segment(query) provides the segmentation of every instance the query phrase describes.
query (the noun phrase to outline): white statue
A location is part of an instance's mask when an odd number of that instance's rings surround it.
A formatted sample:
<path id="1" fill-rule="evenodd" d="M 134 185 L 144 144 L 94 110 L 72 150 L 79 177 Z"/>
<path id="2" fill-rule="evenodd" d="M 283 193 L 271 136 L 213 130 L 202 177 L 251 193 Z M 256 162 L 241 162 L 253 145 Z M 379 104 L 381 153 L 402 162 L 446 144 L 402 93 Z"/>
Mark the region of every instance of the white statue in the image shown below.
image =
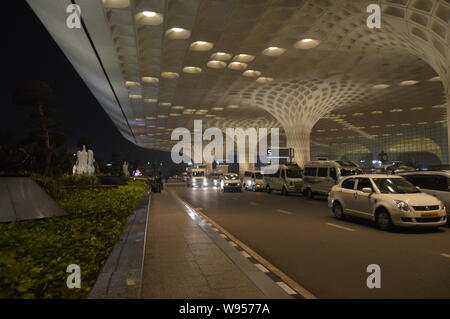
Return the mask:
<path id="1" fill-rule="evenodd" d="M 87 172 L 89 175 L 93 175 L 95 172 L 94 161 L 95 163 L 94 154 L 94 153 L 90 148 L 87 153 Z"/>
<path id="2" fill-rule="evenodd" d="M 125 177 L 129 177 L 130 176 L 128 164 L 127 162 L 124 162 L 122 167 L 123 173 Z"/>
<path id="3" fill-rule="evenodd" d="M 78 151 L 77 154 L 76 170 L 76 174 L 80 175 L 81 174 L 85 174 L 87 173 L 88 163 L 88 154 L 86 150 L 86 148 L 83 144 L 83 148 L 82 151 Z"/>

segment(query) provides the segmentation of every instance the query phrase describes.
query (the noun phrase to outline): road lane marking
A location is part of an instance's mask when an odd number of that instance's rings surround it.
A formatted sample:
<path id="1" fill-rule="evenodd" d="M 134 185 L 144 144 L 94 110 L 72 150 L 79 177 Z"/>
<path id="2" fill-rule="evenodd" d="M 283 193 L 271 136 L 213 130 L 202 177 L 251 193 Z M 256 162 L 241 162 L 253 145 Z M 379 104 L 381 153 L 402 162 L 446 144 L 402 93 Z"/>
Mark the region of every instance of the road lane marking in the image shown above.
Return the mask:
<path id="1" fill-rule="evenodd" d="M 229 241 L 229 244 L 234 247 L 237 247 L 237 244 L 233 243 L 235 242 Z"/>
<path id="2" fill-rule="evenodd" d="M 256 267 L 260 270 L 265 273 L 267 273 L 270 271 L 262 265 L 258 263 L 259 264 L 255 264 Z"/>
<path id="3" fill-rule="evenodd" d="M 220 234 L 220 238 L 221 237 L 226 239 L 228 237 L 226 235 L 222 234 Z"/>
<path id="4" fill-rule="evenodd" d="M 292 215 L 293 213 L 292 212 L 280 209 L 277 209 L 277 212 L 288 215 Z"/>
<path id="5" fill-rule="evenodd" d="M 450 258 L 450 254 L 443 253 L 439 255 L 441 255 L 441 256 L 445 257 Z"/>
<path id="6" fill-rule="evenodd" d="M 349 231 L 355 231 L 354 229 L 338 225 L 330 223 L 327 223 L 327 225 L 341 229 Z"/>
<path id="7" fill-rule="evenodd" d="M 241 251 L 241 253 L 244 257 L 248 258 L 252 258 L 251 257 L 247 252 L 243 251 Z"/>
<path id="8" fill-rule="evenodd" d="M 276 282 L 278 286 L 280 286 L 286 293 L 290 295 L 294 295 L 297 294 L 295 291 L 283 282 Z"/>

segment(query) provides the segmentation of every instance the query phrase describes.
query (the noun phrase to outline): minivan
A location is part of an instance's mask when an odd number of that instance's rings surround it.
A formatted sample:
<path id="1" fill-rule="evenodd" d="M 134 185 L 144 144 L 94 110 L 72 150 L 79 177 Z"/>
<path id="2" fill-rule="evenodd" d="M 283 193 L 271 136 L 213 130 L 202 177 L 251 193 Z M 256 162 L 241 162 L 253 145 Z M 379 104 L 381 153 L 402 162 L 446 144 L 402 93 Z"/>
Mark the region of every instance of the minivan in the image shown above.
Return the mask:
<path id="1" fill-rule="evenodd" d="M 290 193 L 301 193 L 303 184 L 303 176 L 302 171 L 298 165 L 294 164 L 290 164 L 286 165 L 280 165 L 277 171 L 273 173 L 264 173 L 264 169 L 262 169 L 263 174 L 264 186 L 267 192 L 270 193 L 274 190 L 279 191 L 284 195 L 288 195 Z"/>
<path id="2" fill-rule="evenodd" d="M 306 164 L 304 169 L 303 188 L 303 194 L 309 199 L 313 199 L 315 195 L 328 195 L 332 187 L 337 184 L 342 177 L 353 175 L 362 174 L 362 170 L 355 164 L 349 161 L 341 161 L 327 160 L 325 161 L 311 161 Z"/>

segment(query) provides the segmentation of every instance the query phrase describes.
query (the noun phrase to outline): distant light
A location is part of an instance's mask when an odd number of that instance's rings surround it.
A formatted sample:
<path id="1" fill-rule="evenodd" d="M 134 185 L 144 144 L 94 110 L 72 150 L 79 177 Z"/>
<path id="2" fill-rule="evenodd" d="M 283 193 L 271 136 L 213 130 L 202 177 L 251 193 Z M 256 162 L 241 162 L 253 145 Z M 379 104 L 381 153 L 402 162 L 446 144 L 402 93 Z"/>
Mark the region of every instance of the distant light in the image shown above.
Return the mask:
<path id="1" fill-rule="evenodd" d="M 212 49 L 214 45 L 213 43 L 204 41 L 196 41 L 190 44 L 190 50 L 195 51 L 208 51 Z"/>
<path id="2" fill-rule="evenodd" d="M 371 87 L 374 89 L 384 89 L 390 87 L 390 85 L 386 84 L 377 84 Z"/>
<path id="3" fill-rule="evenodd" d="M 318 46 L 321 42 L 322 41 L 318 40 L 307 38 L 308 39 L 303 39 L 297 42 L 294 46 L 296 48 L 305 50 L 312 49 Z"/>
<path id="4" fill-rule="evenodd" d="M 142 12 L 144 16 L 148 17 L 152 17 L 156 16 L 156 13 L 151 11 L 144 11 Z"/>
<path id="5" fill-rule="evenodd" d="M 260 77 L 256 79 L 256 82 L 259 83 L 269 83 L 273 81 L 273 78 L 269 77 Z"/>
<path id="6" fill-rule="evenodd" d="M 211 60 L 226 61 L 230 60 L 232 57 L 233 56 L 229 53 L 223 52 L 217 52 L 213 54 L 212 54 L 210 58 Z"/>
<path id="7" fill-rule="evenodd" d="M 111 163 L 107 163 L 106 166 L 110 166 L 109 167 L 113 165 Z"/>
<path id="8" fill-rule="evenodd" d="M 137 23 L 139 24 L 155 26 L 161 25 L 163 21 L 163 16 L 162 14 L 151 11 L 143 11 L 141 12 L 136 14 L 135 18 Z"/>
<path id="9" fill-rule="evenodd" d="M 179 74 L 175 72 L 162 72 L 161 75 L 163 78 L 172 79 L 179 78 Z"/>
<path id="10" fill-rule="evenodd" d="M 272 46 L 270 47 L 269 47 L 264 50 L 263 50 L 262 54 L 268 56 L 278 56 L 282 54 L 286 51 L 286 49 L 279 47 Z"/>
<path id="11" fill-rule="evenodd" d="M 171 39 L 178 40 L 188 39 L 190 37 L 191 33 L 191 31 L 189 30 L 177 27 L 173 27 L 173 28 L 167 30 L 165 34 L 166 37 Z"/>
<path id="12" fill-rule="evenodd" d="M 403 81 L 398 84 L 401 86 L 409 86 L 414 85 L 418 83 L 418 81 L 412 80 L 406 80 L 408 81 Z"/>
<path id="13" fill-rule="evenodd" d="M 228 66 L 229 69 L 236 70 L 243 70 L 247 68 L 248 66 L 248 64 L 240 62 L 231 62 Z"/>
<path id="14" fill-rule="evenodd" d="M 146 83 L 158 83 L 159 81 L 159 79 L 155 77 L 142 77 L 142 81 Z"/>
<path id="15" fill-rule="evenodd" d="M 243 72 L 243 76 L 250 77 L 257 77 L 261 75 L 261 72 L 256 70 L 245 70 L 247 71 Z"/>
<path id="16" fill-rule="evenodd" d="M 207 63 L 207 67 L 217 69 L 225 68 L 226 67 L 226 63 L 222 61 L 214 60 L 212 60 Z"/>
<path id="17" fill-rule="evenodd" d="M 187 66 L 183 68 L 183 72 L 185 73 L 194 74 L 198 74 L 202 72 L 202 69 L 199 67 L 191 66 Z"/>

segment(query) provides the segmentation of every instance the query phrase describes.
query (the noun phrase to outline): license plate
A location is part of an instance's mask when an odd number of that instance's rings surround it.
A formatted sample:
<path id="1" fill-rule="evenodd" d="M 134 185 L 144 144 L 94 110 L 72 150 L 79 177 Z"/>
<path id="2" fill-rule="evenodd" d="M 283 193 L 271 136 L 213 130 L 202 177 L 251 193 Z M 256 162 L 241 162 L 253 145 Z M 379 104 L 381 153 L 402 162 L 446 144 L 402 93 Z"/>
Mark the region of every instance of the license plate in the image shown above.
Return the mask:
<path id="1" fill-rule="evenodd" d="M 439 215 L 439 213 L 437 212 L 429 212 L 425 213 L 423 213 L 422 212 L 421 217 L 438 217 Z"/>

